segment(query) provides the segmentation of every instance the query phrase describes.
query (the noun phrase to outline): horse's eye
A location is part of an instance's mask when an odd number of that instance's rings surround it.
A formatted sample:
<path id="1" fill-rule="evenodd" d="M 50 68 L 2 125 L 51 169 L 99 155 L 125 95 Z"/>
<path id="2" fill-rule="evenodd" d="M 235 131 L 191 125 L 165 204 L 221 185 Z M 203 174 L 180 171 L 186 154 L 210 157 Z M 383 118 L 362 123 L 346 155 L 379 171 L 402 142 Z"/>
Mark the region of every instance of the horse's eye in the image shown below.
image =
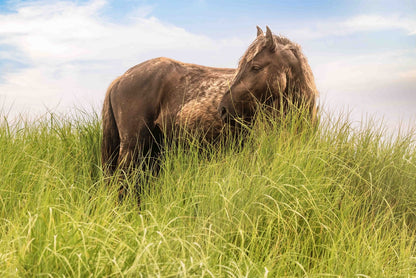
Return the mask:
<path id="1" fill-rule="evenodd" d="M 251 68 L 252 71 L 259 71 L 261 68 L 261 66 L 257 65 L 253 65 Z"/>

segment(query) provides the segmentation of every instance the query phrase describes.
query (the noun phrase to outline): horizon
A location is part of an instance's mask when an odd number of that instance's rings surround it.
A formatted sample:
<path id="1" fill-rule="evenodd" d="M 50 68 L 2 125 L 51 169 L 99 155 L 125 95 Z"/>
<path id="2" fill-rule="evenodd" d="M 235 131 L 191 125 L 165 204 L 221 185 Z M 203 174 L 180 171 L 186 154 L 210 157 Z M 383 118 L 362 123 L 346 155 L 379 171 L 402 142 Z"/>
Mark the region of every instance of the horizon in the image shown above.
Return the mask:
<path id="1" fill-rule="evenodd" d="M 37 115 L 50 111 L 63 112 L 73 111 L 75 107 L 101 107 L 107 87 L 118 76 L 124 73 L 130 67 L 152 58 L 163 56 L 186 62 L 218 67 L 236 67 L 241 56 L 255 38 L 257 25 L 264 29 L 267 24 L 275 34 L 281 34 L 300 45 L 311 66 L 321 96 L 319 101 L 326 111 L 351 111 L 351 118 L 358 123 L 366 115 L 383 118 L 390 129 L 397 129 L 400 123 L 411 127 L 416 119 L 416 1 L 319 1 L 248 1 L 243 4 L 238 1 L 157 1 L 109 1 L 101 0 L 79 1 L 0 1 L 0 106 L 7 117 L 13 117 L 22 113 Z"/>

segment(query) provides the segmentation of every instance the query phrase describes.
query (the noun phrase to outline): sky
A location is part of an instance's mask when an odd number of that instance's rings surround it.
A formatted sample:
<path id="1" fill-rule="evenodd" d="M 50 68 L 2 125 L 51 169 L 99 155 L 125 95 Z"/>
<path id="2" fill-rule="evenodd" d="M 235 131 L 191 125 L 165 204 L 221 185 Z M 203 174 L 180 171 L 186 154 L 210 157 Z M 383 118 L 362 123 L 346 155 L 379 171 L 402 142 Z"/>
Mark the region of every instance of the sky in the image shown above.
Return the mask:
<path id="1" fill-rule="evenodd" d="M 264 29 L 267 24 L 275 34 L 283 35 L 300 44 L 312 68 L 320 95 L 320 102 L 325 112 L 350 111 L 352 119 L 358 123 L 367 116 L 383 119 L 387 126 L 394 129 L 401 125 L 412 125 L 416 120 L 416 1 L 399 0 L 300 1 L 296 0 L 274 1 L 241 1 L 191 0 L 187 1 L 105 0 L 66 1 L 50 0 L 32 1 L 0 0 L 0 113 L 10 118 L 20 114 L 31 116 L 49 112 L 70 113 L 79 109 L 101 109 L 106 89 L 113 79 L 122 74 L 130 67 L 149 59 L 162 56 L 186 62 L 219 67 L 236 67 L 241 56 L 256 36 L 256 24 Z"/>

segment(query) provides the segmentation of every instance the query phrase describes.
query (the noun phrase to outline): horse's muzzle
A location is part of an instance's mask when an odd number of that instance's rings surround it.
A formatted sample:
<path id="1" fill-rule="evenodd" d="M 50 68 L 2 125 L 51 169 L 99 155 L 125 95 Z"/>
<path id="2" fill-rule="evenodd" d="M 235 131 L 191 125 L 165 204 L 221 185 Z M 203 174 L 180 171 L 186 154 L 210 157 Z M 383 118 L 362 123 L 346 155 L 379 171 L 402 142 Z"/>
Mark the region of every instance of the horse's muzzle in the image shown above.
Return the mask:
<path id="1" fill-rule="evenodd" d="M 219 112 L 221 119 L 223 123 L 234 127 L 238 125 L 238 124 L 235 118 L 225 106 L 221 106 L 223 107 L 220 107 Z"/>
<path id="2" fill-rule="evenodd" d="M 221 119 L 223 122 L 227 122 L 229 117 L 229 113 L 225 107 L 223 105 L 221 108 L 220 106 L 219 112 Z"/>

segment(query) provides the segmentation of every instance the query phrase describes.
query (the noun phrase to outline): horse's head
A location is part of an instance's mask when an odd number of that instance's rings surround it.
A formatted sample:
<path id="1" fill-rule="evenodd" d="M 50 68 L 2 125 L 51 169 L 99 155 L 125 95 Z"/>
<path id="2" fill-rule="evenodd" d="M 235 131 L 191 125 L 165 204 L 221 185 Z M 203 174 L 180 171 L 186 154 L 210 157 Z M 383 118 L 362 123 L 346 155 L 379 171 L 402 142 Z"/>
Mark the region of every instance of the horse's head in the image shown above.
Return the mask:
<path id="1" fill-rule="evenodd" d="M 245 120 L 250 121 L 254 114 L 258 104 L 268 104 L 278 108 L 286 102 L 301 103 L 308 105 L 313 116 L 315 112 L 315 101 L 318 94 L 311 69 L 301 51 L 300 47 L 284 37 L 273 35 L 268 26 L 265 36 L 262 30 L 257 26 L 257 37 L 240 60 L 236 74 L 230 85 L 230 89 L 225 94 L 220 103 L 219 112 L 223 121 L 239 117 Z"/>

